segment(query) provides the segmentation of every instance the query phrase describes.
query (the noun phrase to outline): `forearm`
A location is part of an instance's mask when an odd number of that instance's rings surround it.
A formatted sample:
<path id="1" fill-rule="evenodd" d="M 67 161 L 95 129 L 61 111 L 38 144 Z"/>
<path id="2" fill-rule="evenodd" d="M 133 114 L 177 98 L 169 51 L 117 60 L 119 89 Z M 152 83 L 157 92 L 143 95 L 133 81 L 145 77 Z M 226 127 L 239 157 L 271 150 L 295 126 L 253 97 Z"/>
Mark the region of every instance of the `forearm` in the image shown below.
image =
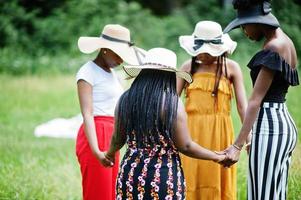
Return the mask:
<path id="1" fill-rule="evenodd" d="M 247 108 L 246 113 L 249 113 L 245 116 L 242 127 L 238 136 L 235 142 L 235 144 L 241 147 L 243 146 L 250 132 L 255 121 L 260 107 L 260 103 L 255 101 L 250 101 Z"/>
<path id="2" fill-rule="evenodd" d="M 124 145 L 126 141 L 124 137 L 123 137 L 119 134 L 118 134 L 114 131 L 111 142 L 110 147 L 108 151 L 108 155 L 112 155 L 114 154 L 121 149 Z"/>
<path id="3" fill-rule="evenodd" d="M 245 116 L 246 112 L 246 108 L 240 107 L 238 106 L 237 108 L 238 112 L 241 122 L 242 123 L 243 123 Z"/>
<path id="4" fill-rule="evenodd" d="M 83 117 L 84 123 L 85 135 L 86 135 L 89 145 L 93 153 L 95 153 L 99 151 L 97 135 L 96 134 L 95 124 L 93 115 L 86 115 Z"/>
<path id="5" fill-rule="evenodd" d="M 192 141 L 186 145 L 182 148 L 178 150 L 185 155 L 193 158 L 207 160 L 211 160 L 215 161 L 217 158 L 216 153 L 205 148 L 204 148 L 196 143 Z"/>

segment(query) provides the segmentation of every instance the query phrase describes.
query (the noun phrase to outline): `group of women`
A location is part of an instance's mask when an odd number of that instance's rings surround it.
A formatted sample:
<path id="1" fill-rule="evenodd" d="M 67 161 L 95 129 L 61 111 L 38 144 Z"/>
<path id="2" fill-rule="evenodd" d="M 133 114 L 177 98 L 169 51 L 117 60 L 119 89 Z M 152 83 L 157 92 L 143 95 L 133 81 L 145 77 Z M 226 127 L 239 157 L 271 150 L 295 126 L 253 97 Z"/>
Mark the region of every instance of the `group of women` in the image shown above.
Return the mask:
<path id="1" fill-rule="evenodd" d="M 235 164 L 239 159 L 240 153 L 245 145 L 249 155 L 248 190 L 247 200 L 287 199 L 287 180 L 291 157 L 297 141 L 297 130 L 285 104 L 285 98 L 289 87 L 299 85 L 297 69 L 297 56 L 293 42 L 281 29 L 276 17 L 271 13 L 271 6 L 268 1 L 252 0 L 234 0 L 233 4 L 238 16 L 223 31 L 218 23 L 211 21 L 201 21 L 196 24 L 193 34 L 179 37 L 179 44 L 191 57 L 182 65 L 181 69 L 177 69 L 177 56 L 173 51 L 163 48 L 154 48 L 147 51 L 137 47 L 131 40 L 129 30 L 123 26 L 110 24 L 105 26 L 100 37 L 80 37 L 78 45 L 83 54 L 98 51 L 97 57 L 82 66 L 76 76 L 80 106 L 84 121 L 78 133 L 76 144 L 76 151 L 82 175 L 83 199 L 87 200 L 136 199 L 166 199 L 233 200 L 237 199 L 236 170 Z M 234 52 L 237 44 L 226 33 L 240 26 L 247 37 L 255 41 L 264 40 L 263 48 L 254 55 L 248 64 L 253 85 L 253 89 L 247 102 L 242 73 L 238 63 L 227 57 Z M 124 62 L 128 63 L 123 68 L 128 76 L 135 79 L 128 90 L 124 92 L 113 68 Z M 231 114 L 231 99 L 235 96 L 237 108 L 242 124 L 240 131 L 235 140 Z M 126 144 L 125 154 L 119 164 L 119 150 Z M 184 105 L 179 97 L 184 93 Z"/>

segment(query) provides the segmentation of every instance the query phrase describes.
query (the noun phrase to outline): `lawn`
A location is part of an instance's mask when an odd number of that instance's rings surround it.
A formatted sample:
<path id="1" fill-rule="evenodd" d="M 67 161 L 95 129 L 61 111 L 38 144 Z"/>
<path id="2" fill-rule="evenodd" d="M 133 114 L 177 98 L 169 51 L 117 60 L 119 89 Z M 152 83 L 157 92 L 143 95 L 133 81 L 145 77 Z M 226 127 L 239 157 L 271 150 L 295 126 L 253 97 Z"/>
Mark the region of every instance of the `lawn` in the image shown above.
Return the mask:
<path id="1" fill-rule="evenodd" d="M 69 200 L 81 199 L 81 180 L 78 165 L 74 151 L 75 147 L 75 140 L 67 139 L 37 138 L 33 135 L 34 127 L 39 124 L 57 117 L 70 117 L 80 112 L 76 95 L 75 80 L 73 76 L 69 75 L 61 75 L 48 77 L 44 76 L 25 76 L 17 77 L 6 75 L 0 75 L 0 102 L 0 200 L 60 200 Z M 300 134 L 299 136 L 299 142 L 293 158 L 293 162 L 290 172 L 288 193 L 291 200 L 301 199 L 301 153 Z M 288 97 L 288 106 L 300 131 L 301 125 L 301 108 L 299 104 L 301 97 L 301 87 L 292 88 Z M 246 199 L 246 174 L 247 158 L 244 152 L 239 164 L 238 177 L 238 195 L 240 200 Z M 233 114 L 236 130 L 240 127 L 236 111 L 234 110 Z M 248 90 L 250 90 L 249 80 L 246 80 L 248 86 Z"/>

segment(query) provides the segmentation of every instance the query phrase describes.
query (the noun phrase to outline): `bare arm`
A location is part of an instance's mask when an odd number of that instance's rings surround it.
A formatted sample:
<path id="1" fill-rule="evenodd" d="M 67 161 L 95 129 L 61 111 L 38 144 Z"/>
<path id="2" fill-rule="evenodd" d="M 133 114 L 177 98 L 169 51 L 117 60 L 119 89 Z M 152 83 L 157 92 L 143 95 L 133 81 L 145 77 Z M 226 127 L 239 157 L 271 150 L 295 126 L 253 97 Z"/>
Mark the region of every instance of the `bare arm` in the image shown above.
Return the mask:
<path id="1" fill-rule="evenodd" d="M 223 151 L 226 152 L 229 158 L 225 160 L 221 163 L 225 166 L 228 167 L 235 163 L 239 160 L 240 152 L 240 151 L 248 137 L 255 120 L 260 107 L 262 101 L 271 84 L 273 79 L 274 73 L 273 71 L 265 67 L 262 67 L 257 78 L 253 91 L 249 100 L 246 112 L 247 113 L 245 116 L 242 127 L 238 136 L 234 144 L 227 148 L 227 149 Z"/>
<path id="2" fill-rule="evenodd" d="M 242 127 L 238 136 L 235 142 L 237 146 L 242 147 L 246 140 L 248 135 L 251 130 L 257 116 L 261 103 L 271 84 L 274 76 L 274 72 L 266 67 L 262 67 L 260 71 L 254 86 L 254 88 L 250 98 L 248 104 L 246 111 L 247 115 L 245 115 L 245 119 L 244 119 Z"/>
<path id="3" fill-rule="evenodd" d="M 118 112 L 119 103 L 120 102 L 118 102 L 115 109 L 115 122 L 114 129 L 111 141 L 110 147 L 106 155 L 110 158 L 114 158 L 115 153 L 123 147 L 126 142 L 126 138 L 125 133 L 121 130 L 120 130 L 118 126 L 119 122 L 118 116 L 119 110 Z"/>
<path id="4" fill-rule="evenodd" d="M 86 136 L 91 149 L 94 154 L 99 154 L 100 151 L 98 147 L 98 141 L 97 139 L 95 126 L 93 112 L 92 90 L 92 86 L 90 84 L 83 80 L 79 80 L 77 84 L 79 101 L 80 103 L 81 112 L 83 117 L 84 127 Z"/>
<path id="5" fill-rule="evenodd" d="M 239 114 L 242 123 L 243 123 L 247 107 L 247 100 L 246 95 L 243 78 L 243 75 L 241 71 L 240 67 L 237 62 L 232 61 L 231 64 L 232 73 L 231 78 L 233 83 L 236 101 L 237 110 Z"/>
<path id="6" fill-rule="evenodd" d="M 214 152 L 202 147 L 193 141 L 192 141 L 188 130 L 187 123 L 187 117 L 183 103 L 179 99 L 178 108 L 177 121 L 175 134 L 173 136 L 173 140 L 176 146 L 180 152 L 190 157 L 199 159 L 210 160 L 217 162 L 219 162 L 225 159 L 225 155 L 219 155 L 215 153 Z"/>
<path id="7" fill-rule="evenodd" d="M 187 85 L 187 83 L 184 79 L 180 78 L 177 77 L 177 93 L 180 97 L 182 93 L 185 86 L 186 83 Z M 182 70 L 190 73 L 191 65 L 191 61 L 189 60 L 185 62 L 180 69 Z"/>

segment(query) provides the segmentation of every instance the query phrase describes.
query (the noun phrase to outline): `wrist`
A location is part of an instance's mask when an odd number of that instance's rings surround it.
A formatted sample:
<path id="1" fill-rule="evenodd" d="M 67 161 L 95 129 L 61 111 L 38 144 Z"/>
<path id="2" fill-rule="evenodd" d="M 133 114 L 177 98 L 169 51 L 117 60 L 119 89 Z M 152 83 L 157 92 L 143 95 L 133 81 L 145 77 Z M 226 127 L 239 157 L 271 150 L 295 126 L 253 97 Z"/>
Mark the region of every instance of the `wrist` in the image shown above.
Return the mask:
<path id="1" fill-rule="evenodd" d="M 92 151 L 92 152 L 94 155 L 98 155 L 103 152 L 101 151 L 97 148 L 93 148 Z"/>
<path id="2" fill-rule="evenodd" d="M 235 143 L 231 145 L 233 146 L 233 147 L 239 151 L 241 151 L 242 150 L 244 145 L 242 144 L 237 144 Z"/>
<path id="3" fill-rule="evenodd" d="M 109 151 L 105 153 L 105 157 L 108 158 L 114 158 L 115 154 L 115 153 L 109 150 Z"/>
<path id="4" fill-rule="evenodd" d="M 238 138 L 233 144 L 232 146 L 236 147 L 234 148 L 242 149 L 246 141 L 247 140 L 245 140 Z"/>
<path id="5" fill-rule="evenodd" d="M 217 153 L 213 151 L 212 150 L 213 154 L 213 157 L 211 159 L 213 162 L 218 163 L 220 160 L 220 155 Z"/>

